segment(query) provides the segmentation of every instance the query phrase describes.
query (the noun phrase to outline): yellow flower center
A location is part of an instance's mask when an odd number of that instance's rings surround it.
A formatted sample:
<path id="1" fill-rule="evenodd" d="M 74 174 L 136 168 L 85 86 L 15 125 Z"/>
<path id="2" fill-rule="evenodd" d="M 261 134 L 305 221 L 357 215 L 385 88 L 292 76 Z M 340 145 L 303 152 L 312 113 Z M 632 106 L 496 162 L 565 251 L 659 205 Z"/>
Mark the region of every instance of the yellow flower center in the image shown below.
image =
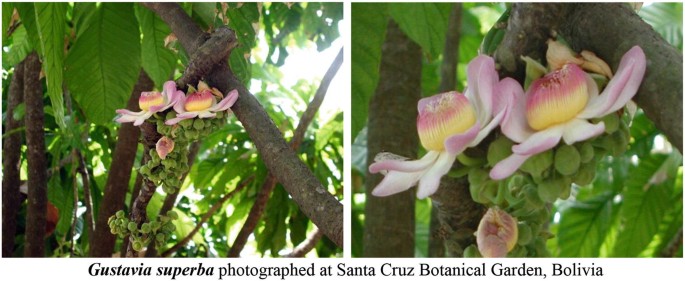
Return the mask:
<path id="1" fill-rule="evenodd" d="M 164 99 L 161 93 L 157 92 L 142 92 L 140 97 L 139 100 L 139 106 L 141 110 L 148 111 L 150 107 L 154 106 L 163 105 L 164 103 Z"/>
<path id="2" fill-rule="evenodd" d="M 211 107 L 213 103 L 214 98 L 210 90 L 204 90 L 193 93 L 187 97 L 184 107 L 186 111 L 190 112 L 199 111 L 203 111 Z"/>
<path id="3" fill-rule="evenodd" d="M 422 145 L 428 150 L 441 151 L 445 149 L 444 142 L 449 137 L 466 131 L 476 123 L 476 114 L 474 109 L 467 98 L 463 95 L 455 92 L 449 92 L 430 97 L 425 99 L 419 111 L 419 115 L 417 119 L 417 128 Z"/>
<path id="4" fill-rule="evenodd" d="M 543 130 L 552 126 L 565 123 L 575 118 L 586 106 L 589 98 L 588 87 L 585 73 L 576 64 L 566 64 L 560 69 L 550 73 L 532 83 L 529 90 L 526 106 L 526 115 L 529 126 L 536 130 Z"/>

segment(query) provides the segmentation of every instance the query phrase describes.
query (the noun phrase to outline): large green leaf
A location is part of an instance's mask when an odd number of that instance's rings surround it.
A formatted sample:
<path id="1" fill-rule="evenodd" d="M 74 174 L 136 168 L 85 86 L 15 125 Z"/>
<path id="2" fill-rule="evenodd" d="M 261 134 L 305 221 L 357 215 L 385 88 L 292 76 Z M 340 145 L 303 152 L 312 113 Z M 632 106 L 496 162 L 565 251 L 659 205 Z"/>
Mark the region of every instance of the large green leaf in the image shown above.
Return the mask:
<path id="1" fill-rule="evenodd" d="M 97 10 L 96 3 L 92 2 L 75 2 L 73 10 L 73 23 L 74 29 L 76 33 L 76 38 L 80 37 L 81 34 L 87 29 L 87 25 L 85 25 Z"/>
<path id="2" fill-rule="evenodd" d="M 47 88 L 53 110 L 54 117 L 56 122 L 60 128 L 64 129 L 66 126 L 64 119 L 64 111 L 62 87 L 63 83 L 65 22 L 67 3 L 43 2 L 36 2 L 34 9 L 36 14 L 37 24 L 37 29 L 43 53 L 43 68 L 45 72 L 47 83 Z"/>
<path id="3" fill-rule="evenodd" d="M 606 235 L 610 225 L 613 193 L 606 193 L 587 201 L 573 202 L 565 206 L 560 207 L 561 217 L 558 230 L 558 240 L 559 256 L 566 257 L 598 257 L 600 247 Z"/>
<path id="4" fill-rule="evenodd" d="M 14 3 L 17 10 L 23 25 L 26 29 L 31 46 L 33 46 L 35 50 L 42 54 L 42 51 L 40 42 L 40 38 L 38 34 L 38 29 L 36 21 L 36 14 L 34 8 L 34 4 L 26 2 Z"/>
<path id="5" fill-rule="evenodd" d="M 137 22 L 133 12 L 133 7 L 131 3 L 102 3 L 84 25 L 86 29 L 74 44 L 67 57 L 66 64 L 67 84 L 75 99 L 81 107 L 88 120 L 97 124 L 108 124 L 115 115 L 115 110 L 124 107 L 138 77 L 141 59 L 140 35 Z"/>
<path id="6" fill-rule="evenodd" d="M 249 60 L 252 48 L 256 46 L 256 33 L 254 24 L 259 22 L 259 11 L 257 3 L 245 3 L 241 5 L 230 4 L 226 15 L 229 20 L 229 27 L 236 31 L 239 46 L 232 51 L 229 59 L 229 63 L 232 71 L 241 81 L 245 85 L 249 87 L 249 83 L 251 78 L 251 64 Z"/>
<path id="7" fill-rule="evenodd" d="M 356 138 L 357 134 L 365 125 L 367 121 L 368 111 L 368 103 L 376 87 L 379 77 L 379 68 L 381 56 L 381 47 L 384 41 L 387 24 L 386 4 L 369 4 L 353 3 L 352 6 L 352 118 L 352 139 Z"/>
<path id="8" fill-rule="evenodd" d="M 2 2 L 2 38 L 3 43 L 5 43 L 7 38 L 7 32 L 9 28 L 9 24 L 11 20 L 12 14 L 14 10 L 14 8 L 13 3 L 7 2 Z"/>
<path id="9" fill-rule="evenodd" d="M 139 5 L 136 5 L 136 15 L 140 23 L 143 36 L 142 43 L 142 59 L 143 67 L 146 72 L 154 82 L 158 89 L 162 89 L 163 83 L 170 79 L 176 65 L 176 57 L 173 52 L 164 46 L 165 39 L 171 32 L 168 26 L 152 11 Z"/>
<path id="10" fill-rule="evenodd" d="M 9 51 L 3 55 L 3 65 L 9 68 L 18 64 L 30 53 L 33 49 L 29 40 L 27 32 L 24 26 L 19 26 L 13 33 L 10 38 L 12 39 L 12 43 L 9 47 Z"/>
<path id="11" fill-rule="evenodd" d="M 623 257 L 634 257 L 644 250 L 658 230 L 660 224 L 669 206 L 666 203 L 672 193 L 673 181 L 668 179 L 667 171 L 673 159 L 663 155 L 651 155 L 651 157 L 641 159 L 639 165 L 630 175 L 624 195 L 624 205 L 622 209 L 622 218 L 623 228 L 619 235 L 612 256 Z"/>
<path id="12" fill-rule="evenodd" d="M 437 58 L 443 51 L 448 22 L 452 4 L 450 3 L 392 3 L 389 9 L 390 14 L 400 27 L 408 36 L 425 50 L 429 52 L 433 58 Z"/>

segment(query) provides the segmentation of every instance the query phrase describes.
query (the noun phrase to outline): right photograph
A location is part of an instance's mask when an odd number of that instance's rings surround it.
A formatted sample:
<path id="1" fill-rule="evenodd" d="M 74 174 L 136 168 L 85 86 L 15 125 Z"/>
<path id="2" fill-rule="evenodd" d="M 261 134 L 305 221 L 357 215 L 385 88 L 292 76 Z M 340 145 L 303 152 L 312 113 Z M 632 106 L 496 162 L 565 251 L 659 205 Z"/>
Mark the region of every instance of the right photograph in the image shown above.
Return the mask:
<path id="1" fill-rule="evenodd" d="M 352 151 L 352 257 L 683 257 L 683 179 L 682 156 L 683 140 L 682 3 L 408 3 L 352 3 L 352 84 L 351 119 Z"/>

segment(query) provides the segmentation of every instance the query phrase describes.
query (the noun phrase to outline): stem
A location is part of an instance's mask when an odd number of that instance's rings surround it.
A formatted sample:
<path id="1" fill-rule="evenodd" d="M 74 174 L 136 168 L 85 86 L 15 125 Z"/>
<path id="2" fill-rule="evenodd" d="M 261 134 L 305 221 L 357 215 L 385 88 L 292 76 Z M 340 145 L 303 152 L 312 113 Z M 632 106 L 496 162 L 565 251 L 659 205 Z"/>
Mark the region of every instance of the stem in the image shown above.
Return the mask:
<path id="1" fill-rule="evenodd" d="M 33 52 L 26 59 L 24 78 L 25 85 L 24 90 L 24 97 L 26 109 L 25 121 L 26 125 L 28 176 L 28 202 L 26 223 L 24 256 L 29 257 L 41 257 L 45 256 L 44 239 L 46 231 L 47 189 L 47 164 L 44 131 L 43 91 L 40 77 L 41 65 L 37 54 Z"/>
<path id="2" fill-rule="evenodd" d="M 4 138 L 2 146 L 3 156 L 2 201 L 2 257 L 12 257 L 14 250 L 14 243 L 17 225 L 17 217 L 21 203 L 20 199 L 20 163 L 22 137 L 21 134 L 13 134 Z M 21 62 L 15 68 L 9 88 L 5 130 L 9 132 L 22 126 L 22 120 L 15 120 L 13 117 L 15 108 L 23 102 L 24 90 L 24 68 L 25 62 Z"/>
<path id="3" fill-rule="evenodd" d="M 323 234 L 317 227 L 304 241 L 294 248 L 291 253 L 284 256 L 285 257 L 303 257 L 309 252 L 313 249 L 320 240 L 322 238 Z"/>

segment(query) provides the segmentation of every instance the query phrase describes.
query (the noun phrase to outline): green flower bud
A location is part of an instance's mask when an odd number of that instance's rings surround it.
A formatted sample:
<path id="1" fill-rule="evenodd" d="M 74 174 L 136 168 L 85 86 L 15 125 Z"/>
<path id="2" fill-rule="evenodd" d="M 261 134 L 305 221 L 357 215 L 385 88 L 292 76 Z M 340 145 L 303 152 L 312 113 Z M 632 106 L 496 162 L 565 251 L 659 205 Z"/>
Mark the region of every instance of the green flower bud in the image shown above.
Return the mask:
<path id="1" fill-rule="evenodd" d="M 524 162 L 524 164 L 519 169 L 534 176 L 540 176 L 547 169 L 552 165 L 553 161 L 553 154 L 551 149 L 542 153 L 533 156 Z"/>
<path id="2" fill-rule="evenodd" d="M 198 118 L 194 120 L 193 124 L 193 128 L 197 130 L 200 130 L 204 128 L 204 121 L 202 119 Z"/>
<path id="3" fill-rule="evenodd" d="M 120 210 L 116 212 L 116 217 L 120 219 L 126 218 L 125 217 L 125 212 L 122 210 Z"/>
<path id="4" fill-rule="evenodd" d="M 580 166 L 581 161 L 581 157 L 577 149 L 573 146 L 563 145 L 556 152 L 554 159 L 554 164 L 555 168 L 560 174 L 565 175 L 571 175 L 575 173 Z"/>
<path id="5" fill-rule="evenodd" d="M 167 114 L 166 113 L 165 120 L 169 120 L 175 118 L 177 114 L 176 113 L 174 110 L 170 110 Z"/>
<path id="6" fill-rule="evenodd" d="M 500 136 L 494 141 L 490 144 L 488 148 L 487 159 L 489 166 L 493 166 L 513 153 L 511 149 L 513 142 L 504 136 Z"/>
<path id="7" fill-rule="evenodd" d="M 137 229 L 137 224 L 134 222 L 129 222 L 128 225 L 128 227 L 127 227 L 129 231 L 133 231 Z"/>
<path id="8" fill-rule="evenodd" d="M 164 242 L 166 239 L 165 234 L 161 233 L 157 233 L 155 237 L 156 240 L 160 242 Z"/>
<path id="9" fill-rule="evenodd" d="M 141 231 L 143 234 L 147 234 L 150 233 L 151 229 L 150 224 L 148 223 L 143 223 L 141 227 Z"/>
<path id="10" fill-rule="evenodd" d="M 463 257 L 468 258 L 478 258 L 482 257 L 476 246 L 472 244 L 473 245 L 470 245 L 465 249 L 463 253 Z"/>
<path id="11" fill-rule="evenodd" d="M 563 183 L 557 180 L 548 180 L 538 185 L 538 194 L 541 199 L 546 202 L 551 203 L 557 200 L 563 188 Z"/>
<path id="12" fill-rule="evenodd" d="M 518 226 L 518 239 L 517 244 L 520 245 L 524 246 L 530 243 L 532 239 L 532 233 L 530 227 L 525 223 L 520 223 Z"/>
<path id="13" fill-rule="evenodd" d="M 596 172 L 596 163 L 597 162 L 593 161 L 581 166 L 577 173 L 575 174 L 573 178 L 573 182 L 580 186 L 583 186 L 591 184 L 594 179 Z"/>
<path id="14" fill-rule="evenodd" d="M 193 119 L 184 119 L 178 123 L 182 128 L 186 129 L 190 128 L 193 124 Z"/>
<path id="15" fill-rule="evenodd" d="M 590 142 L 582 142 L 581 144 L 577 145 L 577 149 L 579 150 L 580 157 L 582 163 L 586 163 L 590 161 L 594 158 L 594 148 Z"/>
<path id="16" fill-rule="evenodd" d="M 600 120 L 604 122 L 605 127 L 605 131 L 607 134 L 611 134 L 618 130 L 619 126 L 620 118 L 618 114 L 612 113 L 605 116 Z"/>
<path id="17" fill-rule="evenodd" d="M 143 247 L 143 244 L 139 241 L 135 241 L 132 245 L 133 249 L 136 251 L 141 251 Z"/>
<path id="18" fill-rule="evenodd" d="M 175 220 L 179 218 L 178 214 L 175 211 L 171 210 L 167 212 L 167 216 L 171 218 L 173 220 Z"/>

